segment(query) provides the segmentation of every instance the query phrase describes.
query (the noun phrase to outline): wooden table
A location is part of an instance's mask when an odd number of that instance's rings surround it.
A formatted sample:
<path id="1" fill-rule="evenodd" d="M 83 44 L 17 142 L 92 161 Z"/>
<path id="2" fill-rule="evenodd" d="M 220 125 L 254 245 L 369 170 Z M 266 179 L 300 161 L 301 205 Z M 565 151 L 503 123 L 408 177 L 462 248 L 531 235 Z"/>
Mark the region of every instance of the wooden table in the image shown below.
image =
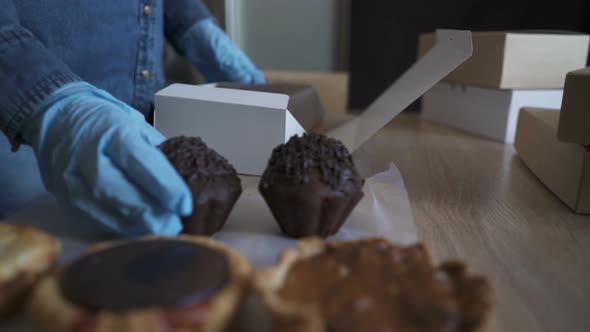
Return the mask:
<path id="1" fill-rule="evenodd" d="M 473 271 L 487 275 L 494 286 L 496 305 L 488 331 L 590 331 L 590 216 L 575 215 L 534 176 L 520 160 L 513 147 L 469 135 L 420 120 L 418 114 L 402 114 L 364 146 L 360 152 L 366 162 L 360 167 L 366 170 L 383 170 L 391 160 L 398 166 L 404 179 L 421 239 L 430 247 L 435 258 L 440 260 L 457 259 L 467 261 Z"/>
<path id="2" fill-rule="evenodd" d="M 512 146 L 501 144 L 421 121 L 417 114 L 402 114 L 357 151 L 358 166 L 365 174 L 384 170 L 392 160 L 403 176 L 421 238 L 429 247 L 437 260 L 458 259 L 468 263 L 472 271 L 489 276 L 495 290 L 497 304 L 487 331 L 590 331 L 590 216 L 575 215 L 536 179 L 519 159 Z"/>

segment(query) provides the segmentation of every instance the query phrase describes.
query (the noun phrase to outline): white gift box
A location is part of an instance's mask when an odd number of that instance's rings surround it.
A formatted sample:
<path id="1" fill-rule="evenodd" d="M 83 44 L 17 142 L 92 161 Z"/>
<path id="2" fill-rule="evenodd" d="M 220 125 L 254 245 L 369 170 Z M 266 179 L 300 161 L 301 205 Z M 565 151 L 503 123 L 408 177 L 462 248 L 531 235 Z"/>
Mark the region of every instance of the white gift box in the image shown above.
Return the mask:
<path id="1" fill-rule="evenodd" d="M 560 108 L 563 90 L 559 89 L 519 90 L 502 90 L 482 88 L 455 84 L 447 82 L 440 82 L 423 96 L 422 103 L 422 118 L 505 143 L 512 144 L 515 137 L 519 111 L 523 107 Z"/>

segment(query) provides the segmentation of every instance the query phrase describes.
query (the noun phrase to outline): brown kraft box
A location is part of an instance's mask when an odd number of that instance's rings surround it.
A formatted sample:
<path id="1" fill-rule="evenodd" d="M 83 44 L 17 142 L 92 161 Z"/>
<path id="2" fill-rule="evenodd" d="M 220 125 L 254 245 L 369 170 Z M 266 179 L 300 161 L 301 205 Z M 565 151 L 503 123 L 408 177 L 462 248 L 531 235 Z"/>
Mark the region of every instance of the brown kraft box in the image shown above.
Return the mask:
<path id="1" fill-rule="evenodd" d="M 550 89 L 563 87 L 566 74 L 571 71 L 585 66 L 587 58 L 590 39 L 589 35 L 528 32 L 473 32 L 473 56 L 446 77 L 445 81 L 496 89 Z M 419 41 L 419 57 L 429 50 L 434 42 L 433 34 L 421 34 Z"/>
<path id="2" fill-rule="evenodd" d="M 578 213 L 585 214 L 590 214 L 590 149 L 581 145 L 561 142 L 557 137 L 557 130 L 560 114 L 559 110 L 523 108 L 520 113 L 515 143 L 515 147 L 521 159 L 527 166 L 550 190 L 573 210 Z"/>
<path id="3" fill-rule="evenodd" d="M 568 73 L 565 84 L 564 92 L 558 129 L 558 137 L 561 141 L 566 142 L 590 146 L 590 67 Z"/>

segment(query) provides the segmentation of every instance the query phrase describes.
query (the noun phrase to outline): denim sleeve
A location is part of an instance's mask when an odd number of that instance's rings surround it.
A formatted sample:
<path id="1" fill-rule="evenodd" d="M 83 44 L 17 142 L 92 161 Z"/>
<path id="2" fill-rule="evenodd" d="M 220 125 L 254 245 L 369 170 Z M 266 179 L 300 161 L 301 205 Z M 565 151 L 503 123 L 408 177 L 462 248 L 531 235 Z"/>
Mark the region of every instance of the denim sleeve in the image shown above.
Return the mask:
<path id="1" fill-rule="evenodd" d="M 164 0 L 164 20 L 165 34 L 174 47 L 178 47 L 187 31 L 195 24 L 204 19 L 211 19 L 213 16 L 205 4 L 200 0 Z"/>
<path id="2" fill-rule="evenodd" d="M 22 123 L 30 117 L 36 106 L 54 91 L 66 84 L 80 80 L 62 61 L 53 54 L 29 31 L 20 25 L 17 12 L 12 0 L 0 0 L 0 130 L 6 134 L 14 149 L 23 141 L 20 132 Z"/>

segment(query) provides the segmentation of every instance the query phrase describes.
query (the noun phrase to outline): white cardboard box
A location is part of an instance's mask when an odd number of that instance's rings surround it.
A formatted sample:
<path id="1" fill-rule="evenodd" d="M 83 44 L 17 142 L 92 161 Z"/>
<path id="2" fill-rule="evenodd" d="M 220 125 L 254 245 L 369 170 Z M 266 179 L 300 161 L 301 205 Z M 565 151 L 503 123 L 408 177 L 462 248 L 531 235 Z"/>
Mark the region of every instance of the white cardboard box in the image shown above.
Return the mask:
<path id="1" fill-rule="evenodd" d="M 199 86 L 180 84 L 173 84 L 157 93 L 155 99 L 155 108 L 159 111 L 155 113 L 154 126 L 167 138 L 180 135 L 199 136 L 212 148 L 228 159 L 240 173 L 258 175 L 262 174 L 273 148 L 285 142 L 293 135 L 302 134 L 304 130 L 287 109 L 289 99 L 288 95 L 217 88 L 209 86 Z"/>
<path id="2" fill-rule="evenodd" d="M 535 107 L 558 108 L 560 107 L 563 94 L 563 90 L 559 89 L 525 90 L 500 90 L 474 87 L 445 82 L 441 82 L 423 96 L 422 118 L 495 140 L 510 144 L 514 142 L 519 112 L 521 108 L 526 106 Z"/>
<path id="3" fill-rule="evenodd" d="M 303 130 L 287 109 L 288 96 L 284 95 L 241 90 L 225 89 L 212 86 L 195 86 L 174 84 L 158 92 L 155 97 L 155 126 L 166 138 L 180 135 L 199 136 L 211 147 L 230 161 L 239 173 L 250 175 L 261 175 L 274 148 L 296 134 L 303 134 Z M 338 139 L 352 152 L 360 146 L 414 101 L 472 55 L 471 33 L 467 31 L 451 30 L 439 30 L 437 34 L 437 42 L 434 47 L 395 82 L 361 115 L 327 133 L 328 136 Z"/>

